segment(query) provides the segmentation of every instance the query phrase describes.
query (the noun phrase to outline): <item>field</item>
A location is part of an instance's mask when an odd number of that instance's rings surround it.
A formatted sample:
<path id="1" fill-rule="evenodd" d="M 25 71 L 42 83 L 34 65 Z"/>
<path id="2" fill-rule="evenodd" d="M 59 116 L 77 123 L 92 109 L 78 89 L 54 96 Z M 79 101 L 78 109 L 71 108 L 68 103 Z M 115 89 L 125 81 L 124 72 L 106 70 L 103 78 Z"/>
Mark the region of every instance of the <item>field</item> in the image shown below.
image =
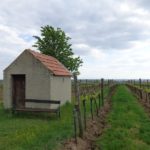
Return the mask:
<path id="1" fill-rule="evenodd" d="M 25 114 L 23 113 L 14 115 L 9 111 L 6 112 L 3 107 L 1 103 L 0 105 L 0 150 L 20 150 L 33 149 L 39 150 L 43 149 L 50 150 L 54 150 L 59 148 L 63 142 L 69 138 L 73 137 L 74 133 L 73 126 L 73 104 L 68 103 L 61 107 L 61 116 L 60 120 L 54 113 L 54 115 L 44 114 L 30 114 L 32 113 Z M 86 105 L 87 111 L 87 115 L 90 116 L 90 101 L 87 101 Z M 105 95 L 107 94 L 108 90 L 106 87 L 105 91 Z M 82 109 L 83 111 L 82 100 L 81 102 Z"/>
<path id="2" fill-rule="evenodd" d="M 61 108 L 62 112 L 61 115 L 62 115 L 61 119 L 54 117 L 56 116 L 51 116 L 51 117 L 44 114 L 39 116 L 31 114 L 20 114 L 13 116 L 15 115 L 12 116 L 11 112 L 7 112 L 7 114 L 3 109 L 1 104 L 0 108 L 0 150 L 4 150 L 31 149 L 41 150 L 42 149 L 55 149 L 56 146 L 59 146 L 58 142 L 59 143 L 63 142 L 63 140 L 72 136 L 73 136 L 72 123 L 72 116 L 71 118 L 72 110 L 72 106 L 71 104 L 67 104 Z"/>
<path id="3" fill-rule="evenodd" d="M 93 102 L 93 110 L 94 120 L 92 120 L 91 115 L 91 104 L 90 97 L 95 97 L 98 105 L 99 100 L 97 96 L 98 96 L 100 90 L 98 86 L 95 87 L 91 84 L 87 84 L 83 83 L 81 90 L 81 104 L 80 102 L 81 107 L 82 123 L 84 122 L 83 117 L 84 112 L 83 103 L 83 99 L 86 99 L 86 112 L 88 120 L 88 125 L 91 129 L 84 130 L 85 134 L 92 132 L 96 134 L 93 139 L 88 141 L 84 139 L 78 137 L 78 144 L 75 144 L 74 139 L 74 122 L 73 113 L 74 103 L 68 103 L 61 107 L 61 119 L 57 115 L 47 114 L 45 113 L 41 114 L 25 113 L 13 114 L 9 111 L 4 110 L 1 102 L 0 107 L 0 150 L 24 150 L 28 149 L 39 150 L 62 150 L 66 148 L 66 145 L 69 145 L 72 149 L 75 148 L 78 150 L 82 150 L 87 149 L 87 144 L 89 144 L 89 149 L 95 148 L 105 150 L 146 150 L 150 149 L 150 119 L 148 114 L 144 108 L 135 96 L 136 93 L 133 94 L 126 85 L 119 84 L 115 90 L 113 96 L 109 94 L 115 84 L 112 86 L 106 86 L 104 89 L 104 96 L 105 98 L 104 103 L 108 103 L 107 102 L 109 96 L 111 101 L 109 108 L 109 112 L 106 105 L 106 111 L 103 107 L 102 102 L 100 105 L 100 116 L 96 118 L 96 106 Z M 88 90 L 85 97 L 84 95 L 86 90 L 91 88 L 95 90 Z M 2 99 L 2 85 L 0 91 L 1 101 Z M 74 102 L 74 96 L 72 101 Z M 77 131 L 77 136 L 79 135 Z M 108 115 L 104 114 L 107 113 Z"/>

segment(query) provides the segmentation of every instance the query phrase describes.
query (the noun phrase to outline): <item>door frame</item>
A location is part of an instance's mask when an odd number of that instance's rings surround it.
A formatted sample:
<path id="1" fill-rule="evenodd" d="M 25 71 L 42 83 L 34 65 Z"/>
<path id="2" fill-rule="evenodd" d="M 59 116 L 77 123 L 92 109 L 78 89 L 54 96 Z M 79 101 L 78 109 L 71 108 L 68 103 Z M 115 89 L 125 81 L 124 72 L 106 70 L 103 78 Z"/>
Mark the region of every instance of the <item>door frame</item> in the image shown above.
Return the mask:
<path id="1" fill-rule="evenodd" d="M 12 93 L 11 91 L 12 95 L 12 105 L 13 109 L 15 109 L 17 105 L 16 106 L 15 94 L 14 85 L 15 87 L 14 81 L 14 77 L 17 76 L 23 76 L 24 78 L 24 83 L 25 81 L 24 85 L 25 83 L 25 89 L 24 93 L 26 96 L 26 75 L 24 74 L 12 74 L 11 77 L 12 84 L 11 89 L 12 87 Z M 25 102 L 24 105 L 25 107 Z"/>

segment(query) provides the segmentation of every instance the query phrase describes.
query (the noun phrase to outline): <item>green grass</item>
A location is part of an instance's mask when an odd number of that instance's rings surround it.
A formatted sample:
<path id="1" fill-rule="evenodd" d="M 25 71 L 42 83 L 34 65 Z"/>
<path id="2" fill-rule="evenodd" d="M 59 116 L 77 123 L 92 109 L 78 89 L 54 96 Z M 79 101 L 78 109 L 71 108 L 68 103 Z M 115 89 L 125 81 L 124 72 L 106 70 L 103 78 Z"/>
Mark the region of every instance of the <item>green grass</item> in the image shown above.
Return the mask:
<path id="1" fill-rule="evenodd" d="M 73 136 L 73 132 L 72 127 L 73 129 L 72 122 L 72 116 L 71 118 L 72 112 L 72 105 L 68 103 L 69 104 L 67 104 L 61 108 L 61 119 L 54 117 L 56 116 L 48 117 L 44 114 L 39 115 L 19 114 L 14 116 L 9 112 L 5 112 L 2 107 L 2 104 L 0 107 L 0 150 L 24 150 L 28 149 L 37 150 L 49 150 L 54 149 L 64 140 L 72 136 Z"/>
<path id="2" fill-rule="evenodd" d="M 136 99 L 125 86 L 119 86 L 116 93 L 113 97 L 112 100 L 113 102 L 112 111 L 108 117 L 108 127 L 102 136 L 102 137 L 97 140 L 97 144 L 101 149 L 106 150 L 149 150 L 150 148 L 150 120 L 148 116 L 140 105 Z"/>
<path id="3" fill-rule="evenodd" d="M 28 149 L 37 150 L 54 150 L 58 148 L 62 142 L 71 137 L 73 137 L 73 117 L 72 119 L 73 113 L 72 115 L 73 109 L 73 104 L 68 103 L 61 107 L 61 119 L 60 119 L 55 115 L 44 114 L 20 113 L 16 115 L 12 115 L 12 113 L 8 111 L 5 111 L 2 105 L 2 103 L 0 103 L 0 150 L 24 150 Z M 86 106 L 87 108 L 87 115 L 90 116 L 90 102 L 87 98 Z M 108 88 L 106 88 L 104 92 L 106 97 L 108 93 Z M 82 99 L 81 102 L 81 107 L 83 110 L 82 103 Z M 97 101 L 98 103 L 98 98 Z"/>

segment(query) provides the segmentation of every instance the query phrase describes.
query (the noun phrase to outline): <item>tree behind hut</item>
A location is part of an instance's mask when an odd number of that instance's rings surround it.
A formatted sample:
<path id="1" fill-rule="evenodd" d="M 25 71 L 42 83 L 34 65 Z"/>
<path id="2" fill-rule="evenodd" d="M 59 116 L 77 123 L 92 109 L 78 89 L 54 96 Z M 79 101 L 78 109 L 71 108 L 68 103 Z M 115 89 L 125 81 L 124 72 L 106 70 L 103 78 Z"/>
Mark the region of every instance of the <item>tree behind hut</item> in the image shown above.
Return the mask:
<path id="1" fill-rule="evenodd" d="M 82 59 L 79 57 L 75 57 L 70 44 L 69 41 L 71 38 L 66 35 L 64 31 L 63 31 L 59 28 L 56 29 L 51 26 L 47 25 L 48 26 L 41 27 L 41 37 L 37 36 L 32 36 L 36 39 L 37 39 L 36 43 L 32 46 L 35 47 L 44 54 L 52 56 L 59 60 L 66 68 L 72 72 L 78 72 L 79 67 L 83 64 Z"/>

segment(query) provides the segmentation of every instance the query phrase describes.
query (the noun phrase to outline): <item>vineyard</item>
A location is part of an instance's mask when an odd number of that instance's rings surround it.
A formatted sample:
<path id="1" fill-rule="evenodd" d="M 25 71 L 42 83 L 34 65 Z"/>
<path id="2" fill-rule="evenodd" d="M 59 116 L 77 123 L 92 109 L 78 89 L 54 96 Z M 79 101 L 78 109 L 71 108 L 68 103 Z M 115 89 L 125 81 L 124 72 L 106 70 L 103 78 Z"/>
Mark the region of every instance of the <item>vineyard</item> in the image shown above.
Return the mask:
<path id="1" fill-rule="evenodd" d="M 100 79 L 102 80 L 79 80 L 75 82 L 72 82 L 72 102 L 61 106 L 61 118 L 58 118 L 57 115 L 42 113 L 43 114 L 26 113 L 12 114 L 11 111 L 5 111 L 1 103 L 0 106 L 0 149 L 4 150 L 27 149 L 34 149 L 39 150 L 43 149 L 56 150 L 54 149 L 60 150 L 64 149 L 77 150 L 99 149 L 108 150 L 146 150 L 150 149 L 150 117 L 149 119 L 150 111 L 150 83 L 146 80 L 139 80 L 117 81 Z M 0 100 L 2 100 L 2 85 L 0 88 Z"/>

